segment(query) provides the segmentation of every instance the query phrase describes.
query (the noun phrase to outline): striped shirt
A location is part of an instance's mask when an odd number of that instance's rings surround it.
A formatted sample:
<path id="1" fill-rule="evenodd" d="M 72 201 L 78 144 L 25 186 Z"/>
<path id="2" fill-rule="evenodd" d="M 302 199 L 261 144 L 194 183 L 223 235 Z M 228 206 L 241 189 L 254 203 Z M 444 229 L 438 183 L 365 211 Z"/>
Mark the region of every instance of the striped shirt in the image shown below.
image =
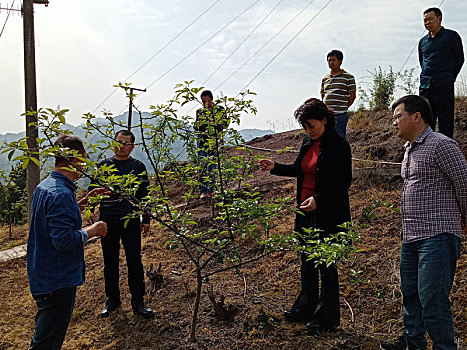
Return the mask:
<path id="1" fill-rule="evenodd" d="M 455 141 L 439 133 L 433 132 L 429 126 L 418 137 L 412 144 L 406 143 L 404 159 L 402 163 L 401 174 L 404 181 L 401 196 L 401 206 L 403 237 L 403 242 L 408 243 L 425 239 L 443 233 L 450 233 L 462 238 L 462 231 L 461 222 L 466 223 L 467 213 L 467 163 L 463 154 Z"/>
<path id="2" fill-rule="evenodd" d="M 343 113 L 347 112 L 350 92 L 355 91 L 356 89 L 355 79 L 353 75 L 342 69 L 340 73 L 334 76 L 330 73 L 325 76 L 322 80 L 321 85 L 321 95 L 324 96 L 323 101 L 328 107 L 333 109 L 334 113 Z"/>

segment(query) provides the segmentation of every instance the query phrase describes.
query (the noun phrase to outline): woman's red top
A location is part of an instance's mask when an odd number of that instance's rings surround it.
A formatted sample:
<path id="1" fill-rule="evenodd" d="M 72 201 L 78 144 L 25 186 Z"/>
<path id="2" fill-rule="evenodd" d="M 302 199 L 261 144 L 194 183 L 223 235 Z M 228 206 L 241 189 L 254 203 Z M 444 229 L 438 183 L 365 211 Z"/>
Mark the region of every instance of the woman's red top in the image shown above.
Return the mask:
<path id="1" fill-rule="evenodd" d="M 315 194 L 316 173 L 317 161 L 319 150 L 320 140 L 314 140 L 313 144 L 308 150 L 301 162 L 301 168 L 304 174 L 304 178 L 302 184 L 302 190 L 300 196 L 302 202 Z"/>

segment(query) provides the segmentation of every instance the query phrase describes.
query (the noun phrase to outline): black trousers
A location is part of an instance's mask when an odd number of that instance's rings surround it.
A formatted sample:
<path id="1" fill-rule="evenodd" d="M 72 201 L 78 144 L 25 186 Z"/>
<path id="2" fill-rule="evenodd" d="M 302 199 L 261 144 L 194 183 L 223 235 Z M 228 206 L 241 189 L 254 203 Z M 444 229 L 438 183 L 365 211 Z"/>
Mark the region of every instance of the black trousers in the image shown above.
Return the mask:
<path id="1" fill-rule="evenodd" d="M 316 266 L 314 260 L 307 260 L 307 254 L 301 253 L 301 279 L 302 291 L 315 298 L 319 298 L 319 305 L 317 311 L 312 317 L 321 323 L 325 324 L 329 323 L 335 326 L 339 326 L 340 320 L 339 286 L 337 266 L 332 263 L 329 267 L 324 264 Z M 302 230 L 305 228 L 318 228 L 316 212 L 309 212 L 302 215 L 297 213 L 294 230 L 302 234 L 304 238 L 301 243 L 305 244 L 307 234 Z M 323 232 L 319 234 L 321 239 L 327 236 L 327 232 Z M 319 290 L 319 276 L 321 280 L 321 290 Z"/>
<path id="2" fill-rule="evenodd" d="M 454 82 L 451 82 L 437 87 L 431 86 L 427 89 L 420 89 L 420 95 L 428 99 L 432 108 L 433 118 L 431 125 L 431 129 L 435 130 L 436 123 L 438 120 L 438 131 L 443 134 L 453 139 L 454 123 Z"/>
<path id="3" fill-rule="evenodd" d="M 125 253 L 128 272 L 128 281 L 132 305 L 142 304 L 145 292 L 144 273 L 141 257 L 141 224 L 139 219 L 131 219 L 125 228 L 123 222 L 107 222 L 107 235 L 101 239 L 104 261 L 105 293 L 109 301 L 116 302 L 120 301 L 119 278 L 119 261 L 120 239 L 121 239 Z"/>

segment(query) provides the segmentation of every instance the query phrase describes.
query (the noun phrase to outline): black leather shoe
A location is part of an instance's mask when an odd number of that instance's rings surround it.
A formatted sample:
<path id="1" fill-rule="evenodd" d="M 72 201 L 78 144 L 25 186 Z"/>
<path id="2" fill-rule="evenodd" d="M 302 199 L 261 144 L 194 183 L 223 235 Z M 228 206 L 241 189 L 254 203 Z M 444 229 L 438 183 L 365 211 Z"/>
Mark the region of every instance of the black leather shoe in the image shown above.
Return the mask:
<path id="1" fill-rule="evenodd" d="M 301 292 L 294 303 L 290 310 L 284 311 L 284 317 L 288 322 L 293 323 L 307 323 L 315 312 L 317 304 L 317 298 L 313 298 L 302 292 Z"/>
<path id="2" fill-rule="evenodd" d="M 100 314 L 101 318 L 104 318 L 109 317 L 110 313 L 122 305 L 121 301 L 115 302 L 110 302 L 108 301 L 102 310 Z"/>
<path id="3" fill-rule="evenodd" d="M 133 311 L 135 315 L 138 315 L 146 319 L 152 318 L 154 317 L 154 313 L 152 309 L 148 307 L 147 307 L 143 304 L 136 304 L 138 305 L 133 305 Z"/>
<path id="4" fill-rule="evenodd" d="M 306 324 L 306 329 L 313 335 L 318 335 L 322 333 L 332 332 L 336 332 L 337 330 L 338 325 L 334 323 L 319 323 L 315 322 L 312 320 Z"/>
<path id="5" fill-rule="evenodd" d="M 380 344 L 380 348 L 384 350 L 421 350 L 421 348 L 419 348 L 413 344 L 407 339 L 403 336 L 401 336 L 393 343 L 382 343 Z"/>

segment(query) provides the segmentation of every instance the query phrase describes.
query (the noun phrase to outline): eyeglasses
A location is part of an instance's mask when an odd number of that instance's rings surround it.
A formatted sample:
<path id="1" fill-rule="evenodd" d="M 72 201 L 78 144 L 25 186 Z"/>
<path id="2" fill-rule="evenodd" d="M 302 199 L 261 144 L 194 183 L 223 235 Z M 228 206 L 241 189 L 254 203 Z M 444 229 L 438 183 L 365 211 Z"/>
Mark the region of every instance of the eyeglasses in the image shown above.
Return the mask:
<path id="1" fill-rule="evenodd" d="M 134 144 L 135 143 L 130 143 L 117 141 L 118 145 L 117 143 L 117 146 L 133 146 Z"/>

